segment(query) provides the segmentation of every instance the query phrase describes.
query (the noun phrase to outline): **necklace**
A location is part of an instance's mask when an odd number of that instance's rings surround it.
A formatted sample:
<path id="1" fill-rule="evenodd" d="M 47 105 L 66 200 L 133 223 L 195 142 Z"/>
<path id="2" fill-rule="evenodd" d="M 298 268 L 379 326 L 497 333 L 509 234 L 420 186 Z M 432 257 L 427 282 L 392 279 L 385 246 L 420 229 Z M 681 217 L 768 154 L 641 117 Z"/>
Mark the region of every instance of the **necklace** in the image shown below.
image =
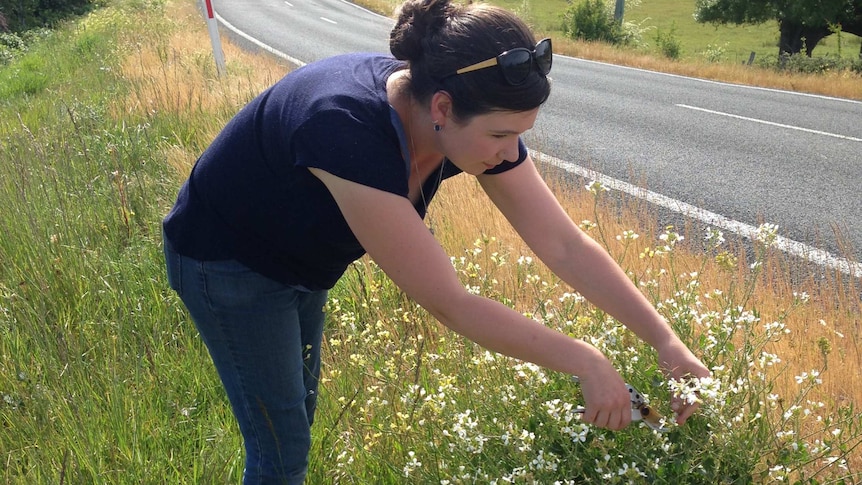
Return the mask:
<path id="1" fill-rule="evenodd" d="M 412 127 L 413 105 L 413 100 L 411 97 L 410 102 L 410 112 L 408 120 L 408 127 L 411 146 L 410 162 L 415 172 L 419 185 L 419 192 L 423 205 L 425 214 L 428 219 L 429 229 L 433 235 L 435 232 L 433 218 L 429 213 L 429 206 L 424 191 L 424 186 L 427 180 L 423 180 L 419 167 L 418 158 L 414 140 Z M 442 182 L 442 177 L 445 165 L 445 158 L 441 162 L 437 174 L 437 178 L 435 187 L 435 191 L 438 190 Z M 436 128 L 435 131 L 440 132 Z M 435 127 L 437 126 L 435 122 Z"/>

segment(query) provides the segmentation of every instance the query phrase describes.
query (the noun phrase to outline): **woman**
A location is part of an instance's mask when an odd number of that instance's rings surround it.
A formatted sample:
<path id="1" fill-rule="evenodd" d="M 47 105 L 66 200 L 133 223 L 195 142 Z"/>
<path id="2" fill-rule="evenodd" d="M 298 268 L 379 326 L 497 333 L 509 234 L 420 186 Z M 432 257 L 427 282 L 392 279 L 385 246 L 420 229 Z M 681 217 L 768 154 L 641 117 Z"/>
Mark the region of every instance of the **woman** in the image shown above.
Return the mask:
<path id="1" fill-rule="evenodd" d="M 463 172 L 476 177 L 492 200 L 537 255 L 565 282 L 623 323 L 657 350 L 660 360 L 674 378 L 709 374 L 602 248 L 577 229 L 545 185 L 519 136 L 531 128 L 550 91 L 551 45 L 547 39 L 537 43 L 522 21 L 502 9 L 479 4 L 460 6 L 445 0 L 406 0 L 390 38 L 391 55 L 349 54 L 320 61 L 293 71 L 238 112 L 199 159 L 164 224 L 166 257 L 171 286 L 180 294 L 213 358 L 243 435 L 247 455 L 244 483 L 275 481 L 300 483 L 305 475 L 316 396 L 325 295 L 350 263 L 367 252 L 395 283 L 447 327 L 489 349 L 580 378 L 586 406 L 583 421 L 617 431 L 631 421 L 629 396 L 621 376 L 596 348 L 537 323 L 495 301 L 467 293 L 457 277 L 448 258 L 423 222 L 427 206 L 442 180 Z M 685 422 L 697 405 L 677 402 L 678 422 Z"/>

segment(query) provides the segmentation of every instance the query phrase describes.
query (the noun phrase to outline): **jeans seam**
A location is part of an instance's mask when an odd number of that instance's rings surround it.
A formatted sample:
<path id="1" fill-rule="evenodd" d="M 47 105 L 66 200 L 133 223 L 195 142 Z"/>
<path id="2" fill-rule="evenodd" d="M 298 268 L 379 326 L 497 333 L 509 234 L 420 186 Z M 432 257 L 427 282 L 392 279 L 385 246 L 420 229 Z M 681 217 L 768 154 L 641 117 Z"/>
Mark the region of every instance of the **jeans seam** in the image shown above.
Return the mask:
<path id="1" fill-rule="evenodd" d="M 234 348 L 228 339 L 224 339 L 231 356 L 232 367 L 236 373 L 241 394 L 243 397 L 243 411 L 247 423 L 253 423 L 254 421 L 249 397 L 251 397 L 241 368 L 237 363 L 238 359 Z M 209 310 L 212 315 L 218 316 L 219 314 L 212 305 L 212 299 L 209 294 L 207 283 L 206 270 L 204 261 L 197 261 L 199 271 L 197 272 L 201 279 L 201 287 Z M 255 449 L 259 451 L 262 447 L 260 437 L 257 431 L 257 426 L 250 426 L 254 441 Z M 255 475 L 258 476 L 262 473 L 262 462 L 258 461 Z M 221 334 L 224 334 L 224 326 L 219 317 L 218 324 Z"/>

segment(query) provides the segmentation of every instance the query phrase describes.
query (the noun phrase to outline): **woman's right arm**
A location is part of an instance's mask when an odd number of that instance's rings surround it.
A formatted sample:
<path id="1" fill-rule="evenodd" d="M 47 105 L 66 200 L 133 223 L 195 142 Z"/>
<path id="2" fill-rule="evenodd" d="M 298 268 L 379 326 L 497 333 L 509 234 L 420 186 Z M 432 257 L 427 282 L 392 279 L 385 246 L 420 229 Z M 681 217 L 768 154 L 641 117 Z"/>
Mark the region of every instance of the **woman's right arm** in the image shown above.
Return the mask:
<path id="1" fill-rule="evenodd" d="M 319 169 L 311 168 L 311 172 L 327 186 L 354 234 L 370 256 L 400 288 L 447 327 L 488 349 L 553 370 L 579 376 L 586 403 L 585 421 L 601 427 L 620 429 L 628 425 L 631 419 L 630 400 L 623 380 L 611 364 L 597 349 L 585 342 L 567 336 L 530 319 L 498 302 L 468 293 L 458 278 L 449 259 L 406 198 L 346 180 Z"/>

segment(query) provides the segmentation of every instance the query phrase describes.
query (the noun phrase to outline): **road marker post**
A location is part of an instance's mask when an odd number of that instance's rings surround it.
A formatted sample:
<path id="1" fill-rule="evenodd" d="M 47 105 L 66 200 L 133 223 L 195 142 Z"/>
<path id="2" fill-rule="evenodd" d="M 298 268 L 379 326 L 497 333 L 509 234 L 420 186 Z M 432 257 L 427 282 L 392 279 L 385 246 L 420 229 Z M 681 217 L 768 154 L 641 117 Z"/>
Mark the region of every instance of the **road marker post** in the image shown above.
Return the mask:
<path id="1" fill-rule="evenodd" d="M 207 25 L 212 46 L 217 72 L 220 77 L 226 73 L 226 67 L 225 60 L 220 40 L 218 29 L 218 23 L 215 17 L 215 13 L 212 4 L 212 0 L 204 0 L 207 19 Z"/>

